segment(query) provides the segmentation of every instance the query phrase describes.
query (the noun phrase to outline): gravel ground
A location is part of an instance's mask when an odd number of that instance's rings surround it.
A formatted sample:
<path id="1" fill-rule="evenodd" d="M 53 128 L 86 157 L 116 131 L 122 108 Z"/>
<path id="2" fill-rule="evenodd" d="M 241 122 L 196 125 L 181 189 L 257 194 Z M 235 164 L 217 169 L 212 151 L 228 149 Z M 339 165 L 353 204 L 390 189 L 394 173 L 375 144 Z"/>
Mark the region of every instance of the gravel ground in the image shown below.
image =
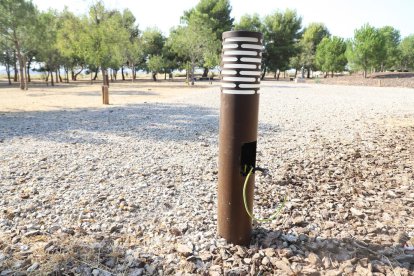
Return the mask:
<path id="1" fill-rule="evenodd" d="M 219 101 L 219 89 L 216 85 L 157 102 L 112 105 L 104 108 L 62 108 L 48 111 L 0 112 L 0 275 L 40 274 L 44 273 L 94 275 L 175 275 L 179 274 L 230 275 L 350 275 L 414 275 L 414 252 L 409 249 L 414 242 L 414 89 L 382 88 L 283 83 L 267 81 L 262 84 L 257 164 L 270 170 L 269 176 L 256 175 L 255 212 L 258 217 L 268 216 L 276 207 L 279 200 L 288 194 L 288 202 L 279 218 L 271 222 L 255 224 L 251 245 L 247 247 L 230 245 L 216 235 L 216 201 Z"/>

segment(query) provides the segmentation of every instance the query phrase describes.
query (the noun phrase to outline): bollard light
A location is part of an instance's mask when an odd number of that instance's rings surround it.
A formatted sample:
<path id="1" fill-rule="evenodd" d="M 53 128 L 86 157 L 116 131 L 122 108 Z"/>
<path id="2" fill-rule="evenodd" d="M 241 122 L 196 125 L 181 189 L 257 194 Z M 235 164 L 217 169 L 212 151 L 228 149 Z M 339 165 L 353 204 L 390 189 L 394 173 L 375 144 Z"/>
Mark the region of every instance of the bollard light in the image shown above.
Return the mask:
<path id="1" fill-rule="evenodd" d="M 220 115 L 219 142 L 218 196 L 218 234 L 230 243 L 245 245 L 250 243 L 252 221 L 245 209 L 243 201 L 243 184 L 250 169 L 255 168 L 259 102 L 259 95 L 263 41 L 263 34 L 256 32 L 240 31 L 223 32 L 222 71 L 221 100 Z M 253 209 L 254 176 L 248 179 L 247 202 L 249 210 Z"/>

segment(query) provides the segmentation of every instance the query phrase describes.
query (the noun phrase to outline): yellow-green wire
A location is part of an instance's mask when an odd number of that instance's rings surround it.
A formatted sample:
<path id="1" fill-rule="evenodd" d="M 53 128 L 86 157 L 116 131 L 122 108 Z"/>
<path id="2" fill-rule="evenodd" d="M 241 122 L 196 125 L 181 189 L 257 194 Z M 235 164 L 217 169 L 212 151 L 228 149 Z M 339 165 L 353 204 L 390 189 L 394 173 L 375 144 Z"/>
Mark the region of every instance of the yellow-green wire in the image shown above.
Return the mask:
<path id="1" fill-rule="evenodd" d="M 259 219 L 254 217 L 252 213 L 249 209 L 247 203 L 246 195 L 246 191 L 249 179 L 252 174 L 254 170 L 254 168 L 252 167 L 246 177 L 245 180 L 243 187 L 243 200 L 245 209 L 250 218 L 259 222 L 268 222 L 272 220 L 277 217 L 283 208 L 287 200 L 287 196 L 282 203 L 272 216 L 268 217 L 270 218 L 263 219 Z"/>

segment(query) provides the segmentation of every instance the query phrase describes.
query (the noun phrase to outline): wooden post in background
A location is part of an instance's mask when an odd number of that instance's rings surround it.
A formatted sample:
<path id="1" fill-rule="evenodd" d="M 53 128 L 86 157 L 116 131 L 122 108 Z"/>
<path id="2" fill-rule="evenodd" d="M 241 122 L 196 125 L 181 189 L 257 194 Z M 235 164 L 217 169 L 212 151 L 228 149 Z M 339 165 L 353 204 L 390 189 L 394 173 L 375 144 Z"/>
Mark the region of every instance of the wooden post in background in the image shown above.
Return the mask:
<path id="1" fill-rule="evenodd" d="M 108 105 L 109 105 L 109 93 L 108 89 L 109 90 L 107 85 L 103 85 L 102 88 L 102 98 L 103 104 Z"/>

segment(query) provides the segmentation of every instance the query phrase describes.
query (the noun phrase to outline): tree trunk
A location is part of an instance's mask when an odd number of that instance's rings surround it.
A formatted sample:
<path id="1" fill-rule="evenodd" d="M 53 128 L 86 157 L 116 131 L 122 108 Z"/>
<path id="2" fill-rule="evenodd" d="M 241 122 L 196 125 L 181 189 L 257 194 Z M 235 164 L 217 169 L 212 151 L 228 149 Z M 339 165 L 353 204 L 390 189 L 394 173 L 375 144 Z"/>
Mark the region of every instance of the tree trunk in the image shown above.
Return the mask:
<path id="1" fill-rule="evenodd" d="M 104 68 L 102 68 L 101 71 L 102 73 L 103 85 L 107 85 L 106 82 L 106 73 Z"/>
<path id="2" fill-rule="evenodd" d="M 209 70 L 209 68 L 205 67 L 204 68 L 203 75 L 202 76 L 203 78 L 207 78 Z"/>
<path id="3" fill-rule="evenodd" d="M 66 67 L 64 67 L 65 72 L 66 76 L 66 83 L 69 83 L 69 69 Z"/>
<path id="4" fill-rule="evenodd" d="M 275 79 L 279 80 L 280 74 L 280 70 L 278 70 L 277 73 L 277 78 Z"/>
<path id="5" fill-rule="evenodd" d="M 364 69 L 363 74 L 363 78 L 366 78 L 367 76 L 367 71 L 368 70 Z"/>
<path id="6" fill-rule="evenodd" d="M 195 63 L 193 60 L 191 63 L 191 85 L 194 85 L 195 67 Z"/>
<path id="7" fill-rule="evenodd" d="M 27 82 L 31 82 L 30 69 L 30 65 L 27 65 L 26 76 L 27 74 Z"/>
<path id="8" fill-rule="evenodd" d="M 73 75 L 74 72 L 72 70 L 73 80 L 76 81 L 77 80 L 77 76 L 82 72 L 84 68 L 83 65 L 82 65 L 80 70 L 78 72 Z"/>
<path id="9" fill-rule="evenodd" d="M 53 87 L 54 85 L 53 72 L 54 71 L 50 70 L 51 84 Z"/>
<path id="10" fill-rule="evenodd" d="M 49 71 L 47 71 L 47 74 L 45 78 L 45 82 L 48 83 L 49 75 Z"/>
<path id="11" fill-rule="evenodd" d="M 274 79 L 278 78 L 277 77 L 277 70 L 275 70 L 274 75 Z"/>
<path id="12" fill-rule="evenodd" d="M 164 80 L 168 79 L 167 78 L 167 72 L 168 71 L 164 70 Z"/>
<path id="13" fill-rule="evenodd" d="M 95 74 L 93 78 L 94 82 L 96 80 L 98 75 L 99 67 L 94 71 Z"/>
<path id="14" fill-rule="evenodd" d="M 325 72 L 324 74 L 324 78 L 327 78 L 328 74 L 328 72 Z"/>
<path id="15" fill-rule="evenodd" d="M 334 76 L 334 72 L 332 70 L 331 72 L 331 78 L 335 77 Z"/>
<path id="16" fill-rule="evenodd" d="M 309 66 L 307 69 L 307 79 L 311 78 L 310 77 L 310 72 L 311 70 Z"/>
<path id="17" fill-rule="evenodd" d="M 31 82 L 31 78 L 30 73 L 31 63 L 33 59 L 33 55 L 28 61 L 27 68 L 27 81 L 30 82 Z"/>
<path id="18" fill-rule="evenodd" d="M 155 76 L 157 76 L 157 72 L 152 72 L 152 77 L 153 81 L 157 81 L 157 77 Z"/>
<path id="19" fill-rule="evenodd" d="M 187 61 L 186 68 L 186 84 L 188 85 L 190 81 L 190 75 L 189 70 L 190 72 L 189 64 Z"/>
<path id="20" fill-rule="evenodd" d="M 113 73 L 115 82 L 117 79 L 117 74 L 118 70 L 114 70 Z"/>
<path id="21" fill-rule="evenodd" d="M 28 86 L 27 69 L 26 60 L 24 57 L 24 75 L 25 73 L 24 78 L 24 90 L 28 90 Z"/>
<path id="22" fill-rule="evenodd" d="M 106 85 L 106 77 L 105 70 L 103 67 L 101 70 L 102 75 L 103 85 Z"/>
<path id="23" fill-rule="evenodd" d="M 16 41 L 15 40 L 15 45 L 17 53 L 17 58 L 19 63 L 20 79 L 20 88 L 21 90 L 25 90 L 25 79 L 24 70 L 25 66 L 24 62 L 24 58 L 21 52 L 20 51 L 20 46 L 18 42 Z"/>
<path id="24" fill-rule="evenodd" d="M 19 72 L 20 70 L 20 89 L 22 90 L 26 90 L 26 74 L 25 69 L 26 69 L 24 56 L 23 55 L 19 58 L 21 58 Z"/>
<path id="25" fill-rule="evenodd" d="M 16 82 L 18 81 L 18 75 L 17 62 L 16 51 L 13 51 L 13 60 L 14 74 L 13 81 Z"/>
<path id="26" fill-rule="evenodd" d="M 73 68 L 71 68 L 71 77 L 72 81 L 75 81 L 76 80 Z"/>
<path id="27" fill-rule="evenodd" d="M 295 74 L 294 76 L 296 79 L 298 71 L 296 67 L 295 70 Z"/>
<path id="28" fill-rule="evenodd" d="M 121 70 L 122 80 L 125 81 L 124 68 L 122 65 Z"/>
<path id="29" fill-rule="evenodd" d="M 57 70 L 58 74 L 60 83 L 64 82 L 63 81 L 60 73 L 60 69 Z"/>
<path id="30" fill-rule="evenodd" d="M 11 65 L 7 62 L 5 66 L 6 66 L 6 71 L 8 79 L 8 84 L 10 85 L 12 84 L 11 81 L 10 66 Z"/>
<path id="31" fill-rule="evenodd" d="M 264 66 L 264 70 L 262 76 L 261 75 L 261 80 L 264 80 L 266 74 L 267 68 L 268 67 Z"/>
<path id="32" fill-rule="evenodd" d="M 103 85 L 105 85 L 109 86 L 109 79 L 108 70 L 104 68 L 101 69 L 102 73 Z"/>
<path id="33" fill-rule="evenodd" d="M 109 76 L 110 74 L 110 79 L 112 83 L 113 81 L 113 69 L 109 69 L 111 70 Z"/>

